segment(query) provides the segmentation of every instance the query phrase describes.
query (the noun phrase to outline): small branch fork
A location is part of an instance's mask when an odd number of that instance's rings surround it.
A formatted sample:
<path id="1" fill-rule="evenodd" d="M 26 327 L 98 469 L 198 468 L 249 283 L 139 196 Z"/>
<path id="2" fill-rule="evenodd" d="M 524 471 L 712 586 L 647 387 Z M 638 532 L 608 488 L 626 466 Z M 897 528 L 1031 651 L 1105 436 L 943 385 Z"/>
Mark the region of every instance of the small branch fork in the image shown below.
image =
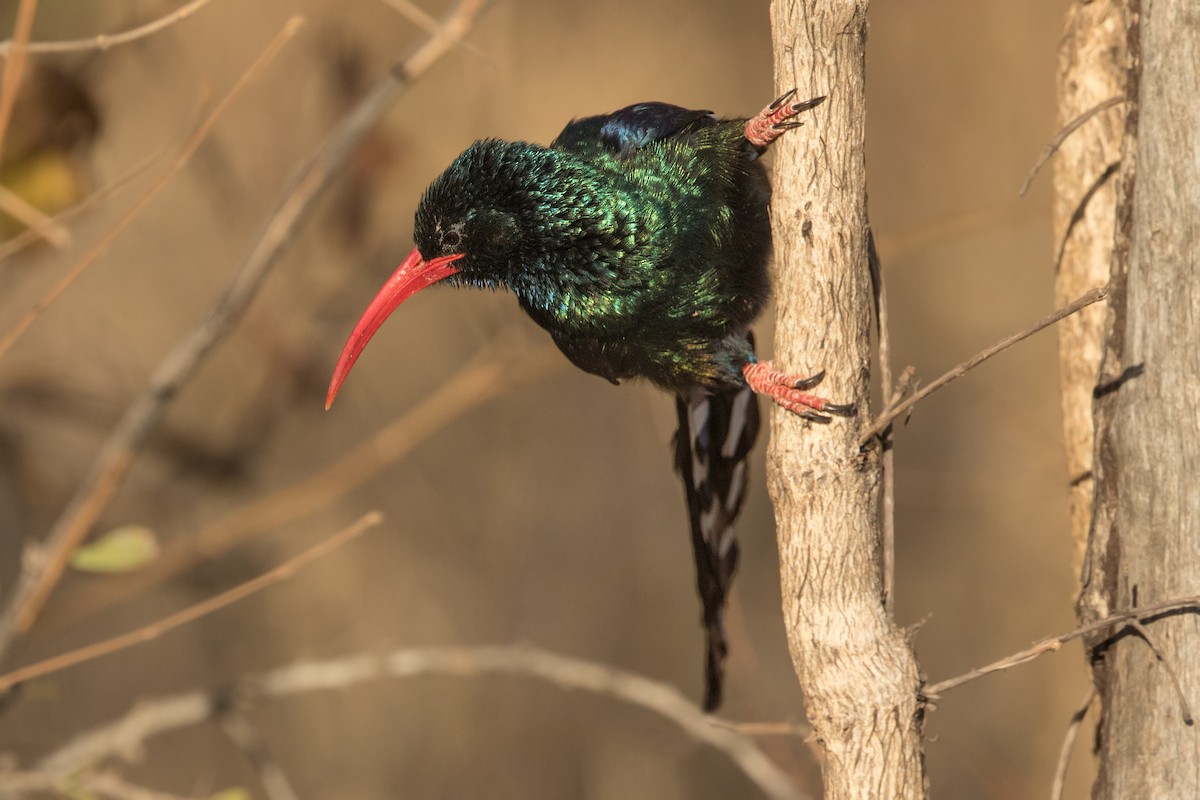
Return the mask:
<path id="1" fill-rule="evenodd" d="M 85 537 L 121 483 L 137 451 L 147 438 L 188 372 L 172 384 L 161 379 L 152 381 L 151 389 L 132 404 L 97 456 L 89 473 L 43 543 L 27 550 L 22 569 L 0 615 L 0 659 L 15 637 L 29 628 L 65 568 L 70 554 Z M 18 323 L 0 342 L 0 358 L 45 308 L 79 276 L 186 162 L 223 111 L 262 70 L 294 35 L 301 23 L 299 18 L 292 18 L 268 45 L 201 125 L 178 156 L 108 234 L 92 247 Z M 200 330 L 207 331 L 211 325 L 206 319 Z"/>
<path id="2" fill-rule="evenodd" d="M 408 647 L 385 654 L 359 654 L 323 661 L 304 661 L 238 682 L 231 695 L 240 704 L 350 687 L 387 678 L 408 679 L 425 675 L 472 677 L 487 674 L 508 674 L 536 678 L 563 689 L 583 691 L 619 700 L 650 711 L 676 724 L 686 735 L 725 754 L 769 800 L 809 800 L 751 740 L 715 723 L 675 688 L 628 671 L 527 646 Z M 231 692 L 196 691 L 142 702 L 119 719 L 86 732 L 41 761 L 33 774 L 47 776 L 41 780 L 60 780 L 106 759 L 139 750 L 150 739 L 163 733 L 213 719 L 228 710 Z M 0 772 L 0 793 L 9 788 L 5 776 Z"/>
<path id="3" fill-rule="evenodd" d="M 132 29 L 114 34 L 100 34 L 93 37 L 71 40 L 36 42 L 30 42 L 20 47 L 23 52 L 34 54 L 66 53 L 96 50 L 105 50 L 111 47 L 132 42 L 151 35 L 190 16 L 211 0 L 192 0 L 192 1 L 159 18 Z M 14 39 L 0 41 L 0 58 L 8 59 L 18 47 Z"/>
<path id="4" fill-rule="evenodd" d="M 859 437 L 859 446 L 865 446 L 873 439 L 882 435 L 892 422 L 935 391 L 965 374 L 987 360 L 1049 326 L 1054 324 L 1086 307 L 1107 297 L 1110 289 L 1106 286 L 1091 290 L 1071 303 L 1060 308 L 1042 320 L 1026 329 L 1013 335 L 982 351 L 954 367 L 904 400 L 890 403 Z"/>
<path id="5" fill-rule="evenodd" d="M 104 235 L 99 238 L 50 288 L 17 322 L 0 340 L 0 358 L 4 357 L 42 314 L 88 270 L 108 249 L 112 244 L 140 215 L 152 201 L 187 165 L 194 154 L 230 106 L 275 58 L 298 31 L 303 23 L 302 17 L 292 17 L 237 82 L 196 128 L 174 159 Z"/>
<path id="6" fill-rule="evenodd" d="M 1070 641 L 1117 626 L 1129 627 L 1142 636 L 1166 667 L 1174 682 L 1179 694 L 1185 722 L 1190 725 L 1192 721 L 1190 706 L 1183 697 L 1182 690 L 1173 670 L 1162 652 L 1152 644 L 1146 635 L 1144 623 L 1156 617 L 1184 610 L 1200 610 L 1200 594 L 1168 600 L 1115 614 L 1079 627 L 1066 633 L 1044 639 L 1026 649 L 953 678 L 926 685 L 921 693 L 924 700 L 936 700 L 945 692 L 988 675 L 1029 662 L 1046 653 L 1056 651 Z M 1119 632 L 1119 628 L 1109 635 L 1109 640 Z"/>
<path id="7" fill-rule="evenodd" d="M 187 608 L 129 632 L 55 656 L 0 676 L 0 692 L 4 692 L 19 683 L 59 671 L 157 638 L 162 635 L 224 608 L 283 580 L 382 522 L 382 513 L 373 510 L 332 536 L 265 573 L 253 579 Z"/>
<path id="8" fill-rule="evenodd" d="M 200 323 L 177 343 L 152 374 L 144 390 L 135 398 L 99 452 L 86 477 L 41 546 L 32 550 L 0 616 L 0 660 L 16 637 L 30 628 L 60 576 L 68 554 L 84 539 L 122 483 L 137 454 L 163 418 L 170 403 L 219 342 L 233 329 L 269 272 L 292 241 L 301 224 L 363 136 L 391 106 L 392 102 L 468 32 L 487 0 L 461 0 L 448 13 L 440 29 L 405 59 L 395 64 L 319 148 L 295 172 L 282 193 L 278 205 L 240 269 Z"/>
<path id="9" fill-rule="evenodd" d="M 77 623 L 193 567 L 199 561 L 214 559 L 250 540 L 274 532 L 314 512 L 331 507 L 350 492 L 400 460 L 462 416 L 495 397 L 564 365 L 559 352 L 548 347 L 535 350 L 517 346 L 502 331 L 453 375 L 407 411 L 316 472 L 274 492 L 226 512 L 168 543 L 154 562 L 142 570 L 105 581 L 94 581 L 59 593 L 47 607 L 41 620 L 48 626 Z"/>

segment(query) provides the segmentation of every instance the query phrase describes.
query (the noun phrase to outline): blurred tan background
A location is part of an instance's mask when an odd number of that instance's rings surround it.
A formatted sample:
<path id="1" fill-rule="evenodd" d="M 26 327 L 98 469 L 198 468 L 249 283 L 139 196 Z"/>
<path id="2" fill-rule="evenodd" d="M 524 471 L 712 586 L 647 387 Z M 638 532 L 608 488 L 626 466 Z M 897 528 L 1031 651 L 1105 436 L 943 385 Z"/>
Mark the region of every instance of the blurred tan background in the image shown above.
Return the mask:
<path id="1" fill-rule="evenodd" d="M 118 717 L 143 698 L 221 684 L 296 660 L 424 644 L 525 642 L 641 672 L 700 698 L 702 637 L 681 490 L 671 468 L 672 401 L 646 385 L 612 387 L 557 360 L 553 369 L 452 420 L 397 464 L 318 512 L 189 567 L 114 605 L 95 599 L 117 579 L 70 573 L 12 663 L 24 663 L 131 628 L 244 581 L 375 507 L 388 514 L 383 527 L 267 592 L 149 644 L 31 683 L 0 717 L 0 748 L 29 763 L 85 728 Z M 432 393 L 485 346 L 495 359 L 551 346 L 508 296 L 444 290 L 425 293 L 394 316 L 367 351 L 331 413 L 322 411 L 324 384 L 353 321 L 410 244 L 411 217 L 421 190 L 473 139 L 490 136 L 548 142 L 569 119 L 651 99 L 748 116 L 773 97 L 767 3 L 497 0 L 468 39 L 405 95 L 311 218 L 240 325 L 183 393 L 98 528 L 145 524 L 170 548 L 228 512 L 312 476 Z M 378 76 L 426 34 L 383 0 L 338 3 L 214 0 L 195 16 L 138 43 L 102 52 L 38 58 L 76 81 L 93 103 L 98 133 L 81 160 L 91 188 L 103 187 L 161 148 L 174 149 L 291 14 L 304 13 L 310 24 L 229 111 L 188 167 L 0 364 L 0 589 L 11 586 L 22 543 L 47 531 L 123 409 L 173 342 L 193 327 L 242 262 L 289 174 Z M 868 101 L 871 214 L 890 286 L 896 368 L 912 363 L 925 380 L 1049 311 L 1052 293 L 1048 179 L 1020 200 L 1016 189 L 1055 128 L 1055 54 L 1066 2 L 879 2 L 871 8 Z M 1052 332 L 1014 349 L 921 404 L 897 435 L 898 623 L 921 626 L 915 649 L 930 680 L 946 678 L 1072 626 L 1073 581 Z M 442 678 L 387 682 L 257 706 L 250 716 L 304 798 L 705 798 L 757 796 L 731 763 L 645 711 L 522 678 Z M 928 718 L 928 765 L 935 797 L 992 799 L 1046 797 L 1066 722 L 1086 687 L 1081 655 L 1074 649 L 951 692 Z M 740 533 L 744 549 L 731 623 L 732 651 L 724 717 L 749 721 L 800 720 L 803 714 L 782 631 L 772 516 L 762 481 L 761 445 Z M 215 726 L 195 726 L 155 739 L 129 777 L 160 789 L 201 795 L 235 784 L 259 793 L 252 768 Z M 74 244 L 62 252 L 40 245 L 0 263 L 0 331 L 5 331 L 123 212 L 165 162 L 160 161 L 70 224 Z M 128 28 L 171 10 L 164 2 L 80 3 L 42 2 L 33 38 L 68 38 Z M 819 793 L 818 769 L 801 740 L 772 737 L 763 748 L 812 793 Z M 1085 797 L 1090 763 L 1083 735 L 1067 797 Z M 4 2 L 0 30 L 11 32 L 14 2 Z M 442 0 L 417 0 L 436 17 L 450 5 Z"/>

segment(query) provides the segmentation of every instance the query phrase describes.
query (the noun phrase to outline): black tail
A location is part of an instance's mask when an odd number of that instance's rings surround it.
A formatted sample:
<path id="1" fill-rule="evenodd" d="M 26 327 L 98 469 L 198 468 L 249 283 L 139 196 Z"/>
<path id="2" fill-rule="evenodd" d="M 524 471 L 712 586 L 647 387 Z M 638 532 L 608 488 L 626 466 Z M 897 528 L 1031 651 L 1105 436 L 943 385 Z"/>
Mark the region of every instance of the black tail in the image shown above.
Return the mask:
<path id="1" fill-rule="evenodd" d="M 702 602 L 707 644 L 705 711 L 712 711 L 720 704 L 722 695 L 723 664 L 727 649 L 723 618 L 738 557 L 738 548 L 733 525 L 740 511 L 747 487 L 747 457 L 755 441 L 759 425 L 759 411 L 755 394 L 748 386 L 710 393 L 699 389 L 677 397 L 678 429 L 675 440 L 677 466 L 685 487 L 697 573 L 697 585 Z"/>

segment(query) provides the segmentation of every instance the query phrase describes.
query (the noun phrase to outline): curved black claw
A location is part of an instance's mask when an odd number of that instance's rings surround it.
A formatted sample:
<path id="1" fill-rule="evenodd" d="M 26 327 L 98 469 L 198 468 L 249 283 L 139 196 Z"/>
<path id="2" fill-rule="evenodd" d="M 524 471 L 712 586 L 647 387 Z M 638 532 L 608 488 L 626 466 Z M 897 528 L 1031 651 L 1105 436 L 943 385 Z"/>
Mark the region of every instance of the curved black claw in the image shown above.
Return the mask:
<path id="1" fill-rule="evenodd" d="M 823 412 L 837 416 L 850 417 L 855 416 L 857 410 L 855 404 L 838 404 L 826 403 L 822 408 Z"/>
<path id="2" fill-rule="evenodd" d="M 777 109 L 797 93 L 798 89 L 794 87 L 778 98 L 770 104 L 769 108 L 773 110 Z"/>
<path id="3" fill-rule="evenodd" d="M 796 412 L 800 417 L 815 423 L 824 424 L 829 424 L 833 421 L 831 417 L 813 410 L 805 409 L 800 411 Z"/>
<path id="4" fill-rule="evenodd" d="M 802 127 L 805 123 L 797 121 L 786 121 L 784 122 L 779 122 L 772 125 L 773 128 L 777 130 L 788 130 Z"/>
<path id="5" fill-rule="evenodd" d="M 826 375 L 826 371 L 822 370 L 817 373 L 809 377 L 797 380 L 791 384 L 792 388 L 799 390 L 807 390 L 815 387 L 823 381 Z"/>
<path id="6" fill-rule="evenodd" d="M 793 104 L 791 108 L 794 113 L 799 113 L 817 106 L 823 103 L 827 98 L 827 96 L 820 96 L 799 103 Z"/>

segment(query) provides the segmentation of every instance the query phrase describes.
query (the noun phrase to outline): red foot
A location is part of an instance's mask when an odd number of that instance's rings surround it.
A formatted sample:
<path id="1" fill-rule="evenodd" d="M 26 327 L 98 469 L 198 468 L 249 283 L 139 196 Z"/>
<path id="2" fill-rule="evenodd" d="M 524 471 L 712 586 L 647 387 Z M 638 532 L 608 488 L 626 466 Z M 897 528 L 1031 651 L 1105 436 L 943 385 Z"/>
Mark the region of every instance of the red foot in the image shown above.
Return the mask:
<path id="1" fill-rule="evenodd" d="M 795 95 L 797 90 L 793 88 L 761 111 L 758 115 L 746 122 L 745 129 L 745 136 L 750 143 L 761 150 L 766 148 L 786 130 L 800 126 L 804 124 L 790 119 L 801 112 L 812 108 L 824 102 L 825 96 L 814 98 L 807 101 L 796 103 L 787 102 Z"/>
<path id="2" fill-rule="evenodd" d="M 758 393 L 767 395 L 779 405 L 805 418 L 815 422 L 827 423 L 831 421 L 830 415 L 853 416 L 856 408 L 853 404 L 835 404 L 823 398 L 804 392 L 819 384 L 825 376 L 824 370 L 808 378 L 801 378 L 775 370 L 770 361 L 748 362 L 741 370 L 750 388 Z"/>

